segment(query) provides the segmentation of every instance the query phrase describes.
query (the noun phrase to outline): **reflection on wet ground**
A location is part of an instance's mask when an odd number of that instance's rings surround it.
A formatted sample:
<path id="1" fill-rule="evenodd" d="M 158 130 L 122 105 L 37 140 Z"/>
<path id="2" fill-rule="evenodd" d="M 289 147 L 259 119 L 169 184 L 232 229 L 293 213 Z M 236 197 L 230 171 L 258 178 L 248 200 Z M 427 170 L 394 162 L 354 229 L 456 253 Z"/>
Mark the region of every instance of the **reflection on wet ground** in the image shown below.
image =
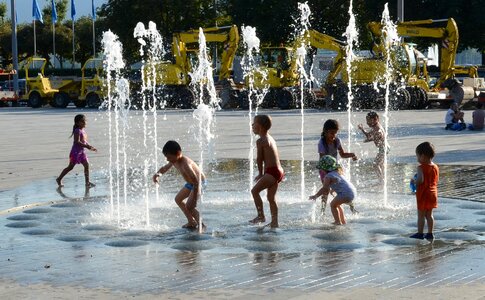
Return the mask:
<path id="1" fill-rule="evenodd" d="M 75 178 L 66 181 L 67 187 L 59 193 L 53 190 L 51 181 L 42 181 L 12 192 L 20 205 L 48 201 L 31 207 L 5 210 L 0 213 L 0 231 L 5 241 L 0 245 L 1 277 L 26 283 L 47 282 L 54 284 L 79 284 L 89 287 L 104 287 L 133 292 L 155 293 L 165 290 L 181 290 L 235 287 L 269 289 L 280 287 L 307 290 L 335 287 L 374 286 L 399 288 L 483 282 L 485 277 L 483 254 L 485 222 L 485 203 L 459 200 L 452 197 L 440 198 L 440 206 L 436 211 L 436 240 L 432 242 L 407 238 L 416 230 L 414 196 L 408 194 L 408 179 L 414 171 L 412 166 L 403 165 L 390 167 L 390 194 L 387 206 L 383 206 L 382 195 L 368 166 L 353 166 L 352 176 L 359 190 L 359 198 L 354 202 L 359 213 L 354 215 L 345 207 L 349 225 L 337 227 L 330 225 L 331 217 L 329 208 L 322 217 L 319 205 L 305 199 L 299 199 L 299 162 L 284 162 L 287 179 L 282 185 L 278 197 L 281 227 L 275 230 L 246 224 L 256 211 L 248 191 L 249 181 L 246 162 L 238 160 L 230 160 L 214 165 L 208 173 L 209 186 L 199 207 L 208 229 L 202 234 L 181 229 L 184 219 L 172 199 L 182 184 L 181 179 L 171 176 L 165 178 L 158 201 L 152 196 L 149 212 L 151 225 L 146 227 L 146 211 L 137 189 L 132 189 L 127 203 L 111 204 L 106 194 L 106 180 L 98 176 L 98 186 L 88 194 L 75 183 Z M 452 188 L 446 182 L 457 177 L 455 167 L 442 166 L 441 194 L 455 192 L 467 185 L 454 180 Z M 309 162 L 307 170 L 307 195 L 319 187 L 317 175 Z M 480 177 L 480 169 L 461 170 L 470 187 L 475 186 L 471 178 Z M 483 194 L 471 198 L 482 200 Z M 269 217 L 268 205 L 265 201 L 265 208 Z"/>

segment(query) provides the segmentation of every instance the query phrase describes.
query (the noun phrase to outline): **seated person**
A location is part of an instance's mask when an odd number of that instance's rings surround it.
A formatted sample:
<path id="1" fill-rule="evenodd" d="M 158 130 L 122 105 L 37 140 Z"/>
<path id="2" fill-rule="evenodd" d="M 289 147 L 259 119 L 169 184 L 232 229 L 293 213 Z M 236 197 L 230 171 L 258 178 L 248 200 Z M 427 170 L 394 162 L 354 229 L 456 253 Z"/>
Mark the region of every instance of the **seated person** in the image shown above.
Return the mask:
<path id="1" fill-rule="evenodd" d="M 454 102 L 450 107 L 450 108 L 447 112 L 445 118 L 446 130 L 450 129 L 451 130 L 462 130 L 466 128 L 466 125 L 464 121 L 464 113 L 459 109 L 458 105 Z"/>
<path id="2" fill-rule="evenodd" d="M 472 117 L 473 119 L 472 124 L 470 124 L 468 128 L 471 130 L 483 130 L 485 121 L 485 111 L 481 108 L 483 107 L 483 103 L 481 102 L 477 102 L 476 107 L 477 109 L 472 113 Z"/>

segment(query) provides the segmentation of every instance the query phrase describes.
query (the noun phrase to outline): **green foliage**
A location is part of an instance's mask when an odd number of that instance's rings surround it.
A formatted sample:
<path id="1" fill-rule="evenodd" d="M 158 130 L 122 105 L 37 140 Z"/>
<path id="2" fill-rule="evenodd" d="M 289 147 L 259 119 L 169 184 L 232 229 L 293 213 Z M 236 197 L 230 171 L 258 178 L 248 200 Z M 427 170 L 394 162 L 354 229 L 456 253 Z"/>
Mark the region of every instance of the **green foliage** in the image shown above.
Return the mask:
<path id="1" fill-rule="evenodd" d="M 55 0 L 54 2 L 56 7 L 57 17 L 57 23 L 62 23 L 66 16 L 68 7 L 68 0 Z M 51 2 L 49 1 L 42 10 L 43 17 L 44 23 L 52 24 L 52 19 L 51 15 L 52 11 Z"/>
<path id="2" fill-rule="evenodd" d="M 5 2 L 1 2 L 3 3 L 0 3 L 0 22 L 2 25 L 5 21 L 6 16 L 7 12 L 7 4 Z"/>

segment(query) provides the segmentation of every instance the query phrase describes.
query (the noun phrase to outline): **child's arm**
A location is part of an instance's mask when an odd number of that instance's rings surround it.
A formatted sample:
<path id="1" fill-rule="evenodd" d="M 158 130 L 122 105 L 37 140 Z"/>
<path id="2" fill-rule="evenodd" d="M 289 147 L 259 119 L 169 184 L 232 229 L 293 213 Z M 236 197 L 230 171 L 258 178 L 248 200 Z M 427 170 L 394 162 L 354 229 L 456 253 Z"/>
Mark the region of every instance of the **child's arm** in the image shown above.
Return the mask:
<path id="1" fill-rule="evenodd" d="M 355 153 L 345 152 L 341 145 L 340 145 L 338 149 L 339 153 L 342 158 L 352 158 L 353 160 L 357 160 L 357 155 L 356 157 Z"/>
<path id="2" fill-rule="evenodd" d="M 358 127 L 362 132 L 365 135 L 366 139 L 365 138 L 364 142 L 368 142 L 372 141 L 372 139 L 371 132 L 369 132 L 365 131 L 365 130 L 362 124 L 359 124 Z"/>
<path id="3" fill-rule="evenodd" d="M 81 140 L 80 135 L 78 130 L 75 130 L 74 133 L 74 143 L 84 148 L 86 148 L 92 151 L 97 151 L 97 149 L 90 145 L 86 142 L 83 143 Z"/>
<path id="4" fill-rule="evenodd" d="M 155 183 L 159 183 L 158 179 L 160 175 L 161 175 L 167 172 L 173 165 L 172 163 L 169 163 L 159 169 L 157 173 L 153 175 L 153 182 Z"/>
<path id="5" fill-rule="evenodd" d="M 415 185 L 417 186 L 423 183 L 424 182 L 424 178 L 422 170 L 420 166 L 418 166 L 417 171 L 417 176 L 416 180 L 414 180 Z"/>
<path id="6" fill-rule="evenodd" d="M 256 143 L 257 149 L 257 160 L 258 174 L 255 180 L 259 180 L 263 175 L 263 164 L 264 160 L 263 141 L 260 139 L 258 139 Z"/>
<path id="7" fill-rule="evenodd" d="M 190 193 L 189 198 L 188 196 L 187 203 L 188 203 L 192 201 L 196 201 L 199 195 L 201 190 L 200 186 L 200 182 L 202 178 L 199 178 L 194 170 L 191 165 L 187 164 L 183 164 L 181 169 L 181 173 L 185 174 L 188 178 L 189 180 L 188 182 L 192 184 L 194 188 L 194 190 L 193 188 L 194 193 Z"/>
<path id="8" fill-rule="evenodd" d="M 331 178 L 327 177 L 325 177 L 323 184 L 323 186 L 316 194 L 309 197 L 310 200 L 314 200 L 323 195 L 325 196 L 323 197 L 327 197 L 330 191 Z"/>

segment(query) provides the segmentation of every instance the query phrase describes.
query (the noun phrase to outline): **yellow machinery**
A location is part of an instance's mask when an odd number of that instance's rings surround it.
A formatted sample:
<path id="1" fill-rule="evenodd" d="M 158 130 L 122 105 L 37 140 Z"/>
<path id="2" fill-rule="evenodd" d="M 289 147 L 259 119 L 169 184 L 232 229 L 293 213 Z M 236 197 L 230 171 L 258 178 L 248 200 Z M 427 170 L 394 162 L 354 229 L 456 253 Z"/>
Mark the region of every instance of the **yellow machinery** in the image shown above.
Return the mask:
<path id="1" fill-rule="evenodd" d="M 192 108 L 195 102 L 195 96 L 192 90 L 189 88 L 190 80 L 189 74 L 192 70 L 191 58 L 194 58 L 198 50 L 199 34 L 199 29 L 184 32 L 174 33 L 172 47 L 173 62 L 164 62 L 157 64 L 156 68 L 157 78 L 157 84 L 162 86 L 163 90 L 169 97 L 167 103 L 169 107 L 184 108 Z M 203 31 L 207 42 L 222 43 L 221 64 L 217 83 L 225 88 L 229 88 L 231 84 L 229 83 L 233 61 L 235 56 L 239 41 L 239 35 L 237 26 L 233 25 L 232 26 L 222 27 L 204 28 Z"/>
<path id="2" fill-rule="evenodd" d="M 26 88 L 25 93 L 22 99 L 28 101 L 28 105 L 33 108 L 38 108 L 43 105 L 51 103 L 54 97 L 59 91 L 59 90 L 51 87 L 50 79 L 44 76 L 44 70 L 47 62 L 44 58 L 30 57 L 25 62 L 24 68 L 25 72 L 26 82 Z M 35 77 L 29 77 L 29 68 L 34 68 L 35 69 L 37 65 L 40 66 L 40 73 Z"/>
<path id="3" fill-rule="evenodd" d="M 298 48 L 304 46 L 335 51 L 337 55 L 334 62 L 334 67 L 327 79 L 330 82 L 335 80 L 336 75 L 340 72 L 345 53 L 342 42 L 332 37 L 314 30 L 307 30 L 299 37 L 294 42 L 292 47 L 263 47 L 261 51 L 262 64 L 259 71 L 254 73 L 254 86 L 258 89 L 269 88 L 262 105 L 268 107 L 276 106 L 282 109 L 287 109 L 295 107 L 298 100 L 301 96 L 300 85 L 299 59 L 304 59 L 297 55 Z M 311 88 L 305 88 L 303 91 L 304 102 L 306 106 L 316 106 L 316 97 Z"/>
<path id="4" fill-rule="evenodd" d="M 105 96 L 103 92 L 103 83 L 104 81 L 101 74 L 102 70 L 103 62 L 101 59 L 91 58 L 86 61 L 81 70 L 82 74 L 81 87 L 80 94 L 78 100 L 80 105 L 86 106 L 86 105 L 90 108 L 98 108 L 100 105 L 102 100 Z"/>

